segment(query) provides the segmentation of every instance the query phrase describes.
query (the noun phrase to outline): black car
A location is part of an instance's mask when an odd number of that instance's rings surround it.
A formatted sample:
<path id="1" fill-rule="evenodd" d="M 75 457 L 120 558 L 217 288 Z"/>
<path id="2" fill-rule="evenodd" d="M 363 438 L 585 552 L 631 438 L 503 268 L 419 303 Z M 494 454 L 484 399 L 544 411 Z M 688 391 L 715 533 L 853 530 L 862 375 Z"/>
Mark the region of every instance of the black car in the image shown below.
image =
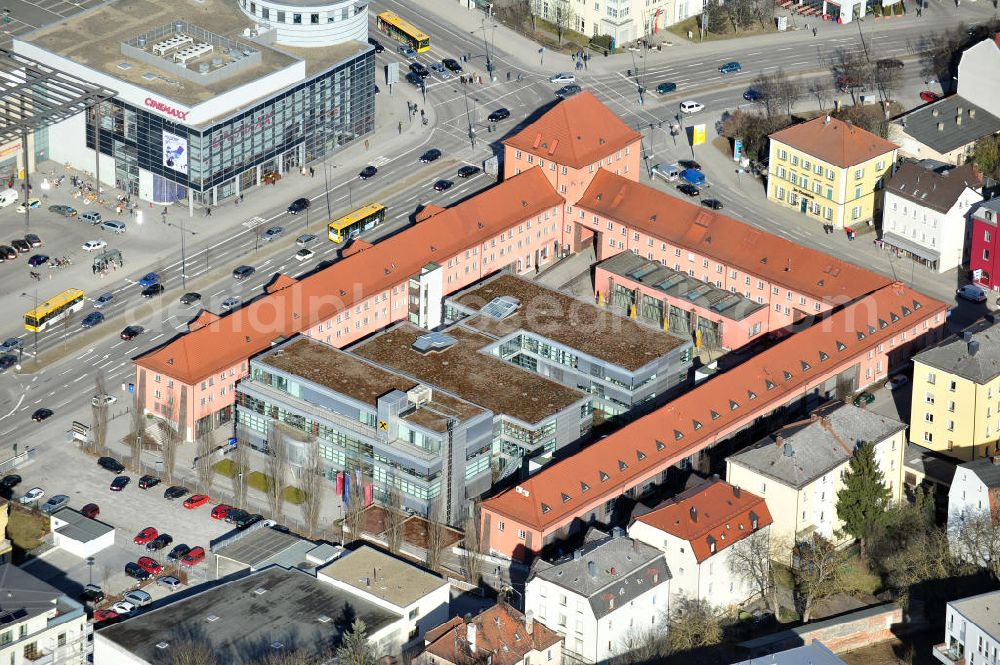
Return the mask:
<path id="1" fill-rule="evenodd" d="M 124 328 L 120 334 L 120 337 L 122 340 L 129 341 L 133 339 L 144 332 L 144 328 L 142 326 L 132 325 Z"/>
<path id="2" fill-rule="evenodd" d="M 29 243 L 31 247 L 38 247 L 42 245 L 42 241 L 38 235 L 31 233 L 25 234 L 25 240 Z"/>
<path id="3" fill-rule="evenodd" d="M 11 243 L 12 247 L 20 253 L 26 253 L 30 251 L 31 247 L 27 240 L 21 239 L 14 239 Z"/>
<path id="4" fill-rule="evenodd" d="M 482 170 L 478 167 L 469 165 L 467 165 L 458 169 L 457 175 L 462 178 L 466 178 L 471 177 L 479 173 Z"/>
<path id="5" fill-rule="evenodd" d="M 119 474 L 125 470 L 124 464 L 112 457 L 104 456 L 97 459 L 97 464 L 104 469 Z"/>
<path id="6" fill-rule="evenodd" d="M 134 562 L 129 562 L 125 565 L 125 569 L 124 571 L 126 575 L 140 581 L 145 581 L 152 578 L 152 574 L 147 571 Z"/>
<path id="7" fill-rule="evenodd" d="M 17 357 L 12 354 L 6 354 L 0 357 L 0 371 L 5 371 L 17 365 Z"/>
<path id="8" fill-rule="evenodd" d="M 20 475 L 14 474 L 9 474 L 0 479 L 0 487 L 4 488 L 11 489 L 15 487 L 23 481 Z"/>
<path id="9" fill-rule="evenodd" d="M 245 520 L 250 514 L 246 511 L 238 508 L 234 508 L 227 513 L 225 519 L 226 523 L 234 523 Z"/>
<path id="10" fill-rule="evenodd" d="M 463 70 L 460 64 L 454 59 L 450 58 L 442 59 L 442 64 L 449 70 L 453 72 L 458 73 L 462 72 Z"/>
<path id="11" fill-rule="evenodd" d="M 245 529 L 254 524 L 264 519 L 261 514 L 249 514 L 244 518 L 233 521 L 237 529 Z"/>
<path id="12" fill-rule="evenodd" d="M 681 192 L 691 197 L 699 196 L 700 192 L 699 188 L 693 185 L 686 183 L 677 186 L 677 189 Z"/>
<path id="13" fill-rule="evenodd" d="M 191 548 L 185 544 L 178 544 L 172 548 L 170 552 L 167 554 L 167 558 L 174 560 L 179 560 L 191 550 Z"/>
<path id="14" fill-rule="evenodd" d="M 170 486 L 165 490 L 164 494 L 164 498 L 172 500 L 182 497 L 189 493 L 189 490 L 187 488 L 180 486 Z"/>
<path id="15" fill-rule="evenodd" d="M 364 168 L 359 174 L 359 179 L 365 180 L 375 176 L 379 170 L 374 166 L 369 165 Z"/>
<path id="16" fill-rule="evenodd" d="M 434 162 L 442 156 L 442 152 L 438 149 L 429 149 L 420 157 L 419 161 L 423 163 L 427 163 Z"/>
<path id="17" fill-rule="evenodd" d="M 118 492 L 122 491 L 130 482 L 130 476 L 120 475 L 113 480 L 110 485 L 110 490 Z"/>
<path id="18" fill-rule="evenodd" d="M 686 169 L 702 170 L 702 166 L 697 161 L 691 160 L 679 160 L 678 163 Z"/>
<path id="19" fill-rule="evenodd" d="M 173 538 L 169 534 L 161 533 L 153 540 L 146 544 L 146 549 L 149 551 L 158 551 L 165 548 L 173 542 Z"/>
<path id="20" fill-rule="evenodd" d="M 53 415 L 53 411 L 49 409 L 45 408 L 40 408 L 35 411 L 31 416 L 32 420 L 36 422 L 40 422 L 45 420 Z"/>
<path id="21" fill-rule="evenodd" d="M 582 90 L 581 86 L 575 84 L 571 84 L 562 87 L 555 91 L 555 96 L 562 99 L 568 98 L 581 92 Z"/>
<path id="22" fill-rule="evenodd" d="M 0 245 L 0 256 L 5 260 L 14 260 L 17 256 L 17 251 L 11 247 L 6 245 Z"/>
<path id="23" fill-rule="evenodd" d="M 409 82 L 413 85 L 420 88 L 423 84 L 423 80 L 420 76 L 413 72 L 407 72 L 405 76 L 405 80 Z"/>
<path id="24" fill-rule="evenodd" d="M 201 294 L 194 292 L 190 292 L 184 294 L 180 299 L 181 304 L 187 305 L 191 305 L 196 303 L 201 300 Z"/>
<path id="25" fill-rule="evenodd" d="M 295 200 L 290 204 L 287 210 L 288 214 L 295 214 L 304 211 L 310 207 L 310 199 L 302 197 Z"/>
<path id="26" fill-rule="evenodd" d="M 430 71 L 422 64 L 418 62 L 414 62 L 409 65 L 410 71 L 418 76 L 422 79 L 426 78 L 430 75 Z"/>
<path id="27" fill-rule="evenodd" d="M 142 489 L 148 489 L 157 485 L 162 481 L 157 477 L 149 475 L 143 475 L 138 482 L 138 486 Z"/>
<path id="28" fill-rule="evenodd" d="M 383 45 L 377 40 L 369 36 L 368 43 L 373 46 L 376 53 L 382 53 L 385 49 Z"/>
<path id="29" fill-rule="evenodd" d="M 77 211 L 70 206 L 66 205 L 53 205 L 48 208 L 49 212 L 52 212 L 59 215 L 67 217 L 73 217 L 77 215 Z"/>
<path id="30" fill-rule="evenodd" d="M 90 312 L 81 322 L 81 326 L 84 328 L 91 328 L 103 322 L 105 317 L 101 312 L 95 312 Z"/>
<path id="31" fill-rule="evenodd" d="M 433 187 L 436 191 L 445 191 L 449 189 L 454 185 L 453 181 L 445 179 L 441 179 L 436 182 Z"/>
<path id="32" fill-rule="evenodd" d="M 255 273 L 255 268 L 251 266 L 245 265 L 241 265 L 233 270 L 233 276 L 237 281 L 241 281 L 250 277 Z"/>
<path id="33" fill-rule="evenodd" d="M 36 267 L 40 267 L 44 265 L 49 262 L 50 258 L 48 255 L 40 254 L 35 254 L 29 258 L 28 262 L 29 266 Z"/>
<path id="34" fill-rule="evenodd" d="M 144 288 L 141 292 L 142 298 L 152 298 L 160 295 L 165 291 L 165 287 L 161 284 L 157 283 Z"/>
<path id="35" fill-rule="evenodd" d="M 99 586 L 92 584 L 87 584 L 79 596 L 82 601 L 89 603 L 99 603 L 104 600 L 105 596 L 104 592 Z"/>
<path id="36" fill-rule="evenodd" d="M 711 209 L 716 210 L 720 210 L 724 208 L 723 204 L 719 200 L 715 199 L 705 199 L 701 201 L 702 205 Z"/>
<path id="37" fill-rule="evenodd" d="M 500 108 L 489 114 L 488 119 L 491 122 L 495 123 L 510 117 L 510 111 L 506 108 Z"/>

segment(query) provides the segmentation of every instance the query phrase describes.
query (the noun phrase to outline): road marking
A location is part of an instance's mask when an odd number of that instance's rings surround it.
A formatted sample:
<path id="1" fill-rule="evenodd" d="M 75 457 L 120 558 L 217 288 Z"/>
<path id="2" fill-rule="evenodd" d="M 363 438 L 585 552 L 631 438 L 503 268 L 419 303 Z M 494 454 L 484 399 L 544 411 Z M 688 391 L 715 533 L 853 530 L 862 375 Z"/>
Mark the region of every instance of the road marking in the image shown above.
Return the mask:
<path id="1" fill-rule="evenodd" d="M 87 378 L 85 374 L 82 374 L 78 376 L 72 381 L 72 383 L 76 383 L 85 378 Z"/>
<path id="2" fill-rule="evenodd" d="M 164 337 L 165 333 L 162 333 L 150 339 L 150 342 L 152 342 Z"/>

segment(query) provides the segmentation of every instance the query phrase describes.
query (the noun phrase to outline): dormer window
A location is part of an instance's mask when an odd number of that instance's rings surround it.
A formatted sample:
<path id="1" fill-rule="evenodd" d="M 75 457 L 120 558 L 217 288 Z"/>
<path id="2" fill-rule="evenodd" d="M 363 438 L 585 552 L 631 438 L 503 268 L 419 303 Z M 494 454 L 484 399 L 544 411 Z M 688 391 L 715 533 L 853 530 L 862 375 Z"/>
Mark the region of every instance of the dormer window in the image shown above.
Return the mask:
<path id="1" fill-rule="evenodd" d="M 708 536 L 706 540 L 709 547 L 710 553 L 714 554 L 716 551 L 716 541 L 713 536 Z"/>

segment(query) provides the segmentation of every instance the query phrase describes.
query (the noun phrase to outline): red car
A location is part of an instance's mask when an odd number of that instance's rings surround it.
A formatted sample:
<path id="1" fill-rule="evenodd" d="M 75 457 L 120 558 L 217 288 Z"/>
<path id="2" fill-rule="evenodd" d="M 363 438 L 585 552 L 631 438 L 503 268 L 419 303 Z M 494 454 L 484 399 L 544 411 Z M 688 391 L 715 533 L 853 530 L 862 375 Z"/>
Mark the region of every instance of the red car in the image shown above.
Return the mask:
<path id="1" fill-rule="evenodd" d="M 198 546 L 191 549 L 181 560 L 184 565 L 189 566 L 193 566 L 205 559 L 205 552 L 204 547 Z"/>
<path id="2" fill-rule="evenodd" d="M 210 501 L 210 497 L 202 494 L 197 494 L 191 496 L 183 502 L 184 507 L 188 509 L 194 509 L 203 505 Z"/>
<path id="3" fill-rule="evenodd" d="M 233 510 L 232 506 L 225 504 L 219 504 L 212 509 L 211 516 L 214 519 L 220 520 L 225 518 L 229 511 Z"/>
<path id="4" fill-rule="evenodd" d="M 920 98 L 925 102 L 930 103 L 940 100 L 942 97 L 938 94 L 931 91 L 923 91 L 919 93 Z"/>
<path id="5" fill-rule="evenodd" d="M 154 575 L 159 574 L 163 568 L 155 559 L 144 555 L 137 560 L 137 565 L 148 572 Z"/>
<path id="6" fill-rule="evenodd" d="M 114 610 L 106 609 L 96 610 L 94 614 L 94 619 L 95 623 L 110 621 L 118 618 L 118 614 Z"/>
<path id="7" fill-rule="evenodd" d="M 147 527 L 140 531 L 134 539 L 134 543 L 138 545 L 144 545 L 153 540 L 159 535 L 157 530 L 152 527 Z"/>

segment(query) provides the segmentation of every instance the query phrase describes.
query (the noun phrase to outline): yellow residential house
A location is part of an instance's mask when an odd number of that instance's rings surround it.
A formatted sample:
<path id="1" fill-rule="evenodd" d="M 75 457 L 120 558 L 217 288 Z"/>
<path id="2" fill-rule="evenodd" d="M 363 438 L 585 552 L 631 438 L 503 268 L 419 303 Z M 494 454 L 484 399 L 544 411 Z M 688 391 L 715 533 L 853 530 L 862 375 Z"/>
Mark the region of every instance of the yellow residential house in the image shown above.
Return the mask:
<path id="1" fill-rule="evenodd" d="M 771 538 L 780 556 L 789 555 L 792 545 L 818 534 L 840 546 L 851 538 L 842 533 L 843 523 L 836 515 L 837 494 L 843 487 L 843 476 L 858 445 L 862 442 L 874 442 L 876 459 L 895 504 L 903 497 L 903 474 L 906 424 L 862 408 L 842 403 L 823 407 L 804 420 L 787 425 L 749 448 L 727 458 L 727 482 L 764 498 L 772 517 Z"/>
<path id="2" fill-rule="evenodd" d="M 868 131 L 829 116 L 821 116 L 813 120 L 795 125 L 770 135 L 767 198 L 773 202 L 796 209 L 817 223 L 831 225 L 836 228 L 851 228 L 871 222 L 881 202 L 880 190 L 894 169 L 898 146 Z"/>
<path id="3" fill-rule="evenodd" d="M 966 462 L 998 453 L 1000 435 L 1000 325 L 988 320 L 976 324 L 956 336 L 948 338 L 914 356 L 913 382 L 910 421 L 910 442 Z"/>

